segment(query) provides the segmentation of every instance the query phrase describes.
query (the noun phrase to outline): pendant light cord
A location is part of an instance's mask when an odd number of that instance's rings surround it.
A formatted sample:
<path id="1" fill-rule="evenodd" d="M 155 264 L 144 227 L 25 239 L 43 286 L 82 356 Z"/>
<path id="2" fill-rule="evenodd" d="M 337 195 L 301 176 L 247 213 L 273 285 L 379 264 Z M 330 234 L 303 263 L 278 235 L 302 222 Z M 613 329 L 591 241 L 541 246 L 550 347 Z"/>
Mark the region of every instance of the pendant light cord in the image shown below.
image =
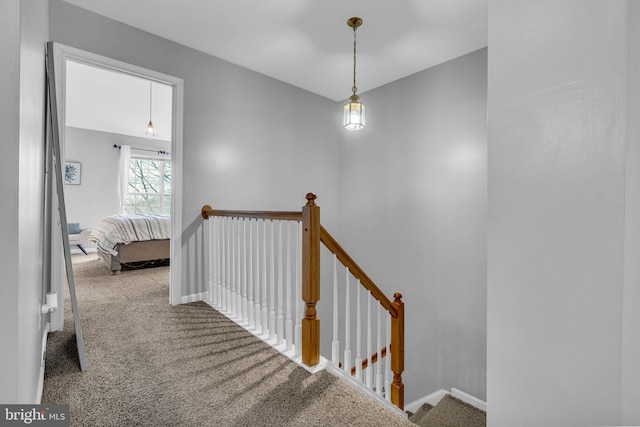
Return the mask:
<path id="1" fill-rule="evenodd" d="M 353 95 L 355 96 L 357 91 L 356 80 L 356 27 L 353 28 L 354 34 L 353 55 L 353 88 L 352 86 Z"/>
<path id="2" fill-rule="evenodd" d="M 150 107 L 149 106 L 150 115 L 150 119 L 149 121 L 151 124 L 152 120 L 152 84 L 150 81 L 150 94 L 149 98 L 150 102 L 149 101 Z"/>

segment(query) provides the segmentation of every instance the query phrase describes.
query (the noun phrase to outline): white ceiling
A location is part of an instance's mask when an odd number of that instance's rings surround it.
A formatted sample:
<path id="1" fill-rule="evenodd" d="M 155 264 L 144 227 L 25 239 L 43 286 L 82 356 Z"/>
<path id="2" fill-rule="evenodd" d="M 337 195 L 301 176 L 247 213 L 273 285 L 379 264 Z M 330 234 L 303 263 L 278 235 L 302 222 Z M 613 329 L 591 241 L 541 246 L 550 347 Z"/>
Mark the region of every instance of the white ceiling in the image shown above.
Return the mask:
<path id="1" fill-rule="evenodd" d="M 364 22 L 357 32 L 357 84 L 359 94 L 486 46 L 487 42 L 487 0 L 223 0 L 64 0 L 67 2 L 253 70 L 337 101 L 345 99 L 351 95 L 352 78 L 353 30 L 345 23 L 351 16 L 360 16 Z"/>
<path id="2" fill-rule="evenodd" d="M 168 85 L 143 79 L 132 75 L 74 62 L 69 60 L 66 65 L 65 125 L 69 126 L 137 137 L 142 137 L 151 116 L 156 132 L 156 139 L 170 141 L 172 133 L 172 88 Z M 154 86 L 150 92 L 150 85 Z"/>

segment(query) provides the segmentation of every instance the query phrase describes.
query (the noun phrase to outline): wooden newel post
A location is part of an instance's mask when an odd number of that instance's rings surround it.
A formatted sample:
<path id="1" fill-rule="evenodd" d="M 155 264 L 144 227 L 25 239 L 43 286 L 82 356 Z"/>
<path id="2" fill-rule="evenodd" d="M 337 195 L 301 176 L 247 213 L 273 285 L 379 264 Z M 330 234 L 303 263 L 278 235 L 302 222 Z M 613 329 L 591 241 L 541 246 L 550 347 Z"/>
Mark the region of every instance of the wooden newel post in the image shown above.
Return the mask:
<path id="1" fill-rule="evenodd" d="M 315 203 L 316 195 L 309 192 L 306 196 L 307 202 L 302 209 L 302 298 L 306 305 L 305 315 L 302 321 L 302 362 L 309 367 L 317 365 L 320 360 L 320 321 L 316 315 L 316 304 L 320 299 L 320 208 Z"/>
<path id="2" fill-rule="evenodd" d="M 207 205 L 204 205 L 201 209 L 201 213 L 202 217 L 206 220 L 209 219 L 209 211 L 213 210 L 212 209 L 211 206 Z"/>
<path id="3" fill-rule="evenodd" d="M 397 317 L 392 317 L 391 334 L 391 369 L 394 374 L 391 386 L 391 402 L 400 409 L 404 411 L 404 385 L 402 381 L 402 373 L 404 370 L 404 304 L 401 299 L 402 295 L 395 292 L 393 304 L 397 310 Z"/>

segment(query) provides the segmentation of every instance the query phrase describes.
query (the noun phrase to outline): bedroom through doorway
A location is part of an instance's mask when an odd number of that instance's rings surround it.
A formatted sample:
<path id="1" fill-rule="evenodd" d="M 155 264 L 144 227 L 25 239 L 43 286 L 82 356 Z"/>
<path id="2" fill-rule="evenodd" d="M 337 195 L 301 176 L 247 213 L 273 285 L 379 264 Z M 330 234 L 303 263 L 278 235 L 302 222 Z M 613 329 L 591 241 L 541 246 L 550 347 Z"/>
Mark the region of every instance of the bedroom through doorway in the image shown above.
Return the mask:
<path id="1" fill-rule="evenodd" d="M 104 261 L 104 274 L 127 274 L 127 269 L 170 265 L 169 304 L 179 303 L 179 278 L 180 255 L 179 234 L 181 216 L 182 80 L 156 72 L 66 46 L 54 44 L 61 148 L 63 161 L 65 202 L 72 253 L 95 252 Z M 62 280 L 62 269 L 59 274 L 52 270 L 52 281 Z M 52 227 L 54 241 L 57 228 Z"/>

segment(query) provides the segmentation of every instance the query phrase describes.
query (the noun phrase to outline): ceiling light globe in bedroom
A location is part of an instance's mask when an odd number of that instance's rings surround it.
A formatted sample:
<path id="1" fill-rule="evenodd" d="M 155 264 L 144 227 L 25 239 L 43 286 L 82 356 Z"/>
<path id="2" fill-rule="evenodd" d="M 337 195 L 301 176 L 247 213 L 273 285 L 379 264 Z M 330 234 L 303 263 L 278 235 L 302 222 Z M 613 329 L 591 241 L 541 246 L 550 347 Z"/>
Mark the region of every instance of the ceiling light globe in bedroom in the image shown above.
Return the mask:
<path id="1" fill-rule="evenodd" d="M 344 106 L 344 111 L 343 124 L 346 129 L 351 130 L 359 130 L 365 128 L 365 107 L 357 94 L 356 77 L 356 30 L 363 22 L 361 18 L 353 17 L 347 21 L 348 26 L 352 28 L 354 33 L 353 52 L 353 79 L 352 94 L 348 102 Z"/>

